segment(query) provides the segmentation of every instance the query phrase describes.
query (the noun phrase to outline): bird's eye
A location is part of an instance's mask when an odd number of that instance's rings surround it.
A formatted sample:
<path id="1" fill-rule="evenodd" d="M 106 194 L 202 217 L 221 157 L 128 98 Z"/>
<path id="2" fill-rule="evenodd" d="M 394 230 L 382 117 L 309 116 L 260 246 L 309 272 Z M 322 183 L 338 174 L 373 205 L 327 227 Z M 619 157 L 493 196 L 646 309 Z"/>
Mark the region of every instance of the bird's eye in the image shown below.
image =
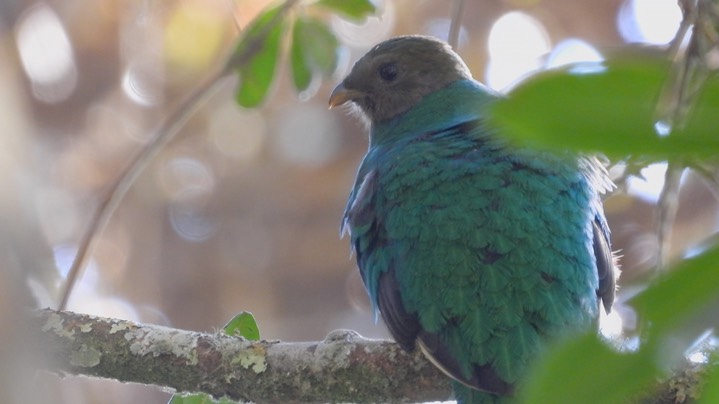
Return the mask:
<path id="1" fill-rule="evenodd" d="M 385 81 L 389 82 L 393 81 L 397 78 L 398 72 L 397 66 L 393 63 L 387 63 L 380 66 L 378 71 L 381 78 Z"/>

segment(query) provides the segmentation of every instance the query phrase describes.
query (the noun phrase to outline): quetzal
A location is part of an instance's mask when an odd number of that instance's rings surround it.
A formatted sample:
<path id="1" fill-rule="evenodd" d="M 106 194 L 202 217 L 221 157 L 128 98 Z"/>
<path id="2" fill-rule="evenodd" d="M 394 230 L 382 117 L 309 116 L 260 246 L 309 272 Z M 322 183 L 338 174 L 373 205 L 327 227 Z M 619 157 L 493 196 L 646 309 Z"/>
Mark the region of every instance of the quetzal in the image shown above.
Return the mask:
<path id="1" fill-rule="evenodd" d="M 375 310 L 379 311 L 394 339 L 408 352 L 418 345 L 434 364 L 454 379 L 455 396 L 464 404 L 510 400 L 530 365 L 547 341 L 595 326 L 601 306 L 609 312 L 615 293 L 614 263 L 600 195 L 613 186 L 603 166 L 596 158 L 535 150 L 514 145 L 502 136 L 502 127 L 493 127 L 484 119 L 489 106 L 500 97 L 473 79 L 468 68 L 447 43 L 424 36 L 400 36 L 378 44 L 356 62 L 350 73 L 330 94 L 330 107 L 352 102 L 369 122 L 369 150 L 362 161 L 344 213 L 343 228 L 349 231 L 359 270 Z"/>

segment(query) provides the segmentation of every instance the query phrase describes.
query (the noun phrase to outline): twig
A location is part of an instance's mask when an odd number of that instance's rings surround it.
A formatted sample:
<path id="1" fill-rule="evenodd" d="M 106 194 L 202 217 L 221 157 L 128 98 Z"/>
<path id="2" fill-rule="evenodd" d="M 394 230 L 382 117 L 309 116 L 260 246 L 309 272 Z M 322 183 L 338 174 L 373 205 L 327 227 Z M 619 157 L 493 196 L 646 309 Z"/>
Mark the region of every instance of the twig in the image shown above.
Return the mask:
<path id="1" fill-rule="evenodd" d="M 449 31 L 448 36 L 448 42 L 452 48 L 458 51 L 459 38 L 461 29 L 461 23 L 465 0 L 455 0 L 453 3 L 452 17 Z"/>
<path id="2" fill-rule="evenodd" d="M 658 247 L 657 269 L 661 271 L 668 268 L 668 263 L 671 241 L 671 235 L 678 208 L 679 201 L 678 201 L 681 177 L 684 169 L 681 163 L 669 162 L 665 176 L 665 180 L 664 185 L 658 199 L 656 233 L 657 231 Z"/>

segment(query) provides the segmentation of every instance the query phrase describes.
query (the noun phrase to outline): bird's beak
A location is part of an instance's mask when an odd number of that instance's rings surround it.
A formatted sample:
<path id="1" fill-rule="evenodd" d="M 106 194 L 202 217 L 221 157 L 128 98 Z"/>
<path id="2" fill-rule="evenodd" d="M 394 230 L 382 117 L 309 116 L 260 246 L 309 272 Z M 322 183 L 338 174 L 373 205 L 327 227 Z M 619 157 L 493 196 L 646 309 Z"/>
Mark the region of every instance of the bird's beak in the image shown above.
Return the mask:
<path id="1" fill-rule="evenodd" d="M 348 89 L 344 86 L 344 82 L 342 82 L 335 87 L 330 96 L 329 101 L 329 109 L 345 104 L 347 102 L 357 98 L 360 94 L 356 90 Z"/>

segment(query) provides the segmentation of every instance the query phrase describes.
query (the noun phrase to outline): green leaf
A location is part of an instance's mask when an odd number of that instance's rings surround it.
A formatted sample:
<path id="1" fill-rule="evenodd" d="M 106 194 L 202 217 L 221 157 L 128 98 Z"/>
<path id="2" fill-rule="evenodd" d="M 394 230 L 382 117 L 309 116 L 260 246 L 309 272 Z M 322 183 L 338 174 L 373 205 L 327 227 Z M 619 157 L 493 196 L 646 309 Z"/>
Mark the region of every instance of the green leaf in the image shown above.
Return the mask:
<path id="1" fill-rule="evenodd" d="M 660 137 L 655 129 L 657 102 L 668 76 L 669 65 L 664 59 L 644 57 L 624 57 L 591 64 L 579 64 L 540 73 L 528 79 L 512 90 L 506 98 L 496 103 L 490 112 L 489 118 L 509 136 L 520 142 L 534 146 L 594 152 L 600 151 L 614 157 L 621 157 L 643 155 L 659 160 L 674 158 L 716 156 L 719 151 L 719 120 L 715 118 L 719 106 L 719 80 L 713 78 L 707 82 L 690 115 L 685 129 L 676 129 L 669 136 Z"/>
<path id="2" fill-rule="evenodd" d="M 281 48 L 282 36 L 285 26 L 285 20 L 277 20 L 281 6 L 267 10 L 257 17 L 247 29 L 243 39 L 239 44 L 236 50 L 234 59 L 238 65 L 237 67 L 240 78 L 240 84 L 236 96 L 237 103 L 244 107 L 254 107 L 260 104 L 265 98 L 271 85 L 276 71 Z M 249 52 L 254 52 L 253 56 L 243 62 L 241 55 L 245 55 Z"/>
<path id="3" fill-rule="evenodd" d="M 683 320 L 695 314 L 713 300 L 719 298 L 719 247 L 715 247 L 697 256 L 683 261 L 682 261 L 647 289 L 629 301 L 636 309 L 643 321 L 651 325 L 652 330 L 660 333 L 665 330 L 684 325 Z"/>
<path id="4" fill-rule="evenodd" d="M 338 12 L 349 18 L 356 20 L 361 20 L 365 18 L 369 15 L 375 13 L 376 7 L 372 1 L 368 0 L 319 0 L 315 5 L 322 7 Z"/>
<path id="5" fill-rule="evenodd" d="M 214 400 L 208 394 L 198 393 L 200 394 L 184 395 L 186 396 L 177 395 L 173 395 L 168 404 L 233 404 L 237 402 L 227 399 L 223 398 L 219 400 Z"/>
<path id="6" fill-rule="evenodd" d="M 701 404 L 711 404 L 719 402 L 719 365 L 715 364 L 711 368 L 707 373 L 706 381 L 701 394 L 701 398 L 697 401 Z"/>
<path id="7" fill-rule="evenodd" d="M 626 403 L 628 397 L 636 396 L 653 384 L 660 373 L 654 364 L 651 355 L 645 351 L 634 353 L 619 353 L 608 346 L 594 334 L 587 334 L 558 346 L 549 352 L 532 371 L 525 387 L 520 393 L 523 399 L 518 402 L 564 404 L 601 402 L 606 403 Z"/>
<path id="8" fill-rule="evenodd" d="M 260 338 L 259 328 L 253 315 L 249 312 L 243 311 L 232 318 L 223 328 L 225 333 L 232 336 L 240 336 L 250 340 L 259 340 Z"/>
<path id="9" fill-rule="evenodd" d="M 290 54 L 293 82 L 297 91 L 303 91 L 309 86 L 314 72 L 319 72 L 325 75 L 330 75 L 336 68 L 339 42 L 327 25 L 318 19 L 307 17 L 300 17 L 295 22 L 292 35 L 292 42 Z"/>
<path id="10" fill-rule="evenodd" d="M 233 336 L 240 336 L 250 340 L 259 340 L 260 336 L 259 329 L 252 313 L 243 311 L 235 316 L 223 327 L 223 331 L 227 334 Z M 168 404 L 232 404 L 236 402 L 224 398 L 217 400 L 212 399 L 209 395 L 200 393 L 184 396 L 174 394 Z"/>
<path id="11" fill-rule="evenodd" d="M 293 28 L 291 49 L 290 50 L 290 60 L 292 73 L 293 83 L 298 92 L 304 91 L 310 84 L 312 77 L 312 73 L 309 64 L 305 55 L 304 41 L 301 34 L 301 25 L 298 19 Z"/>
<path id="12" fill-rule="evenodd" d="M 336 37 L 330 29 L 323 21 L 313 18 L 299 18 L 296 23 L 300 37 L 303 42 L 307 61 L 311 67 L 315 68 L 324 74 L 329 74 L 333 73 L 337 65 L 339 42 Z"/>

